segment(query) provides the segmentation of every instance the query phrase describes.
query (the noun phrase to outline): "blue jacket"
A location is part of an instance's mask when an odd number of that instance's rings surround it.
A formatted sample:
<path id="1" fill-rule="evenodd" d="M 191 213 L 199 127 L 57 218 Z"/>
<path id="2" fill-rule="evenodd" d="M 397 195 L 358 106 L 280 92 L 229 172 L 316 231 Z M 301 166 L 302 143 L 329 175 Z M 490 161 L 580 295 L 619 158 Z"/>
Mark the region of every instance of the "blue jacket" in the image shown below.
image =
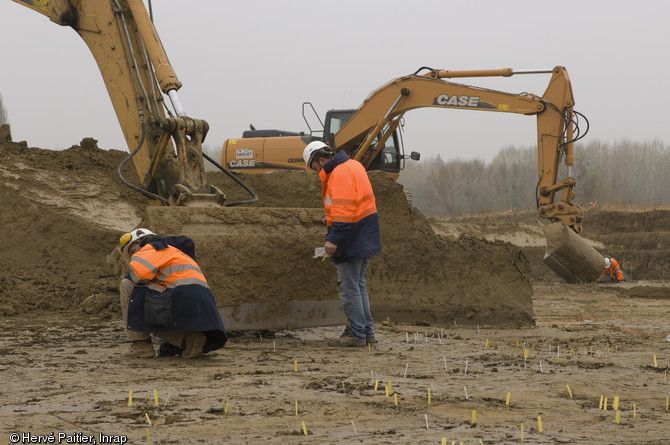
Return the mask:
<path id="1" fill-rule="evenodd" d="M 333 263 L 338 264 L 372 256 L 381 253 L 381 240 L 378 216 L 373 191 L 365 168 L 357 161 L 350 159 L 344 151 L 339 151 L 322 169 L 319 173 L 322 183 L 322 193 L 328 228 L 326 239 L 338 246 L 332 258 Z"/>

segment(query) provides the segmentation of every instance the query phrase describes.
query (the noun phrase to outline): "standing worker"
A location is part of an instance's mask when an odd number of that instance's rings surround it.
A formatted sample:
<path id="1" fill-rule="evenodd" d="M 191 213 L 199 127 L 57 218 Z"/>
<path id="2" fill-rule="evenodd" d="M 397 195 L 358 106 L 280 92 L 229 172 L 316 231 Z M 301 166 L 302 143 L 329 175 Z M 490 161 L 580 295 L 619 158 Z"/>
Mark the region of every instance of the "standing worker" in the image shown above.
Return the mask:
<path id="1" fill-rule="evenodd" d="M 347 329 L 339 338 L 329 342 L 330 346 L 360 347 L 376 341 L 365 277 L 371 256 L 381 253 L 381 242 L 379 224 L 374 194 L 366 171 L 362 164 L 349 158 L 345 152 L 341 151 L 336 154 L 333 148 L 320 141 L 314 141 L 306 146 L 303 153 L 306 171 L 315 171 L 320 177 L 322 184 L 322 194 L 328 231 L 326 237 L 325 250 L 337 268 L 338 290 L 348 322 Z"/>
<path id="2" fill-rule="evenodd" d="M 600 276 L 598 281 L 615 281 L 620 282 L 624 281 L 624 277 L 622 272 L 616 259 L 609 256 L 604 256 L 605 265 L 605 269 L 602 275 Z"/>
<path id="3" fill-rule="evenodd" d="M 155 357 L 150 333 L 156 333 L 163 341 L 158 350 L 158 357 L 178 355 L 185 358 L 196 358 L 207 352 L 222 348 L 228 339 L 213 296 L 205 278 L 196 261 L 194 242 L 186 236 L 158 236 L 148 229 L 140 228 L 123 235 L 120 239 L 123 256 L 129 263 L 130 271 L 120 284 L 120 301 L 128 339 L 134 343 L 125 355 L 131 357 Z"/>

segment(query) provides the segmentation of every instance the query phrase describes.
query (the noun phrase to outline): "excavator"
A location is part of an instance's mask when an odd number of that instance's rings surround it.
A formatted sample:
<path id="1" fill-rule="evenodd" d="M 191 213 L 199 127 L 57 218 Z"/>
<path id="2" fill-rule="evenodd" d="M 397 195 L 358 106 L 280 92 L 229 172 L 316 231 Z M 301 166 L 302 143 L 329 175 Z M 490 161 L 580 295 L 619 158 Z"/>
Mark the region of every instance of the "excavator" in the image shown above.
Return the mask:
<path id="1" fill-rule="evenodd" d="M 56 24 L 72 28 L 85 42 L 99 68 L 130 153 L 116 169 L 120 181 L 148 198 L 149 203 L 138 225 L 159 233 L 188 235 L 196 242 L 199 263 L 205 272 L 227 330 L 270 330 L 342 325 L 345 321 L 329 264 L 312 259 L 313 248 L 324 244 L 323 210 L 318 208 L 258 207 L 258 195 L 201 149 L 209 128 L 207 121 L 189 115 L 180 103 L 179 82 L 142 0 L 11 0 L 41 14 Z M 438 239 L 428 224 L 407 208 L 400 214 L 383 214 L 386 233 L 396 226 L 403 226 L 398 237 L 385 240 L 392 245 L 370 271 L 370 287 L 381 289 L 371 308 L 376 317 L 411 322 L 446 322 L 462 316 L 472 323 L 496 319 L 532 322 L 532 293 L 523 259 L 503 246 L 465 242 L 448 246 Z M 540 134 L 542 164 L 539 192 L 545 215 L 577 229 L 581 226 L 581 214 L 570 203 L 574 181 L 569 178 L 557 185 L 554 180 L 559 152 L 565 152 L 572 163 L 572 101 L 565 71 L 558 68 L 549 98 L 503 96 L 475 88 L 435 90 L 435 106 L 486 107 L 538 115 L 557 114 L 561 119 L 547 119 Z M 420 81 L 437 85 L 444 72 L 432 70 L 426 75 L 404 79 L 373 94 L 334 135 L 334 146 L 350 151 L 367 166 L 396 130 L 400 113 L 421 105 L 429 89 L 413 90 Z M 207 159 L 251 195 L 247 201 L 227 202 L 226 193 L 209 183 L 203 166 Z M 496 267 L 505 280 L 490 282 L 490 266 L 471 259 L 467 271 L 470 283 L 451 287 L 445 284 L 465 275 L 461 263 L 478 251 L 484 256 L 499 254 L 506 259 Z M 404 246 L 419 248 L 421 255 L 408 259 Z M 550 203 L 556 191 L 563 189 L 564 198 L 559 204 Z M 125 164 L 132 162 L 137 178 L 133 184 Z M 379 114 L 374 123 L 368 124 L 359 117 Z M 449 261 L 454 264 L 448 269 L 431 266 Z M 458 250 L 459 262 L 447 257 Z M 575 273 L 568 267 L 560 263 L 568 275 Z M 390 105 L 386 96 L 396 94 Z M 385 186 L 394 191 L 397 182 Z M 385 112 L 372 111 L 380 106 Z"/>
<path id="2" fill-rule="evenodd" d="M 315 137 L 305 116 L 305 107 L 309 102 L 303 103 L 303 117 L 310 128 L 309 134 L 277 130 L 255 130 L 245 131 L 242 138 L 225 140 L 222 150 L 222 160 L 231 170 L 257 173 L 283 169 L 304 169 L 304 162 L 301 155 L 305 145 L 313 140 L 322 140 L 336 149 L 346 151 L 352 159 L 358 160 L 369 170 L 383 170 L 396 179 L 406 156 L 399 145 L 398 128 L 405 113 L 413 109 L 426 107 L 522 114 L 537 117 L 538 182 L 536 192 L 537 211 L 540 217 L 551 222 L 559 222 L 572 230 L 567 232 L 561 224 L 543 225 L 548 249 L 543 262 L 568 282 L 589 281 L 603 266 L 602 256 L 577 236 L 582 231 L 583 215 L 579 207 L 573 204 L 575 180 L 572 176 L 574 161 L 573 143 L 585 136 L 588 128 L 581 134 L 578 123 L 580 116 L 588 123 L 584 116 L 574 110 L 574 98 L 568 72 L 564 67 L 557 66 L 552 69 L 516 71 L 510 68 L 485 70 L 454 71 L 422 67 L 412 74 L 392 80 L 371 93 L 358 109 L 342 110 L 330 110 L 326 114 L 321 137 Z M 442 80 L 455 78 L 504 77 L 529 74 L 551 74 L 550 82 L 542 96 L 529 93 L 514 94 Z M 558 180 L 560 158 L 565 158 L 567 177 Z M 418 160 L 418 153 L 412 152 L 409 158 Z M 561 196 L 557 203 L 556 198 L 559 191 Z"/>

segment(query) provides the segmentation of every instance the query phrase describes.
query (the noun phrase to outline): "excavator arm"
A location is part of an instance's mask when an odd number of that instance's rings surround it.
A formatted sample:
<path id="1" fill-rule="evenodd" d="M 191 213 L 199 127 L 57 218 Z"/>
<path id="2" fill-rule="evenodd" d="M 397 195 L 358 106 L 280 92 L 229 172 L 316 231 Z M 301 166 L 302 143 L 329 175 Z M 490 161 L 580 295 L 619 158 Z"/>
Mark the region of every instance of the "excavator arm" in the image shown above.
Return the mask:
<path id="1" fill-rule="evenodd" d="M 533 115 L 537 117 L 538 173 L 537 207 L 539 215 L 552 221 L 561 221 L 577 233 L 581 232 L 583 218 L 579 208 L 573 205 L 575 180 L 571 177 L 574 160 L 573 150 L 574 128 L 574 99 L 567 71 L 562 67 L 556 67 L 551 71 L 514 72 L 511 68 L 497 70 L 459 71 L 431 70 L 423 75 L 415 74 L 395 79 L 371 93 L 353 116 L 333 137 L 336 148 L 349 152 L 351 157 L 361 162 L 367 167 L 375 158 L 406 112 L 416 108 L 433 107 Z M 514 94 L 455 83 L 442 80 L 448 78 L 508 76 L 531 73 L 551 73 L 552 77 L 546 90 L 542 97 L 527 93 Z M 564 155 L 569 177 L 558 180 L 559 161 Z M 559 202 L 555 202 L 557 192 L 562 192 Z"/>
<path id="2" fill-rule="evenodd" d="M 188 117 L 181 105 L 177 91 L 182 86 L 169 62 L 159 38 L 141 0 L 77 0 L 12 0 L 46 16 L 54 23 L 72 28 L 83 39 L 95 59 L 102 76 L 141 183 L 140 187 L 133 186 L 123 179 L 120 166 L 119 175 L 128 185 L 166 205 L 222 205 L 226 197 L 220 190 L 206 183 L 203 163 L 202 144 L 209 128 L 206 121 Z M 163 95 L 168 95 L 176 116 L 165 105 Z"/>
<path id="3" fill-rule="evenodd" d="M 514 71 L 510 68 L 495 70 L 461 71 L 433 70 L 421 75 L 415 74 L 396 79 L 372 92 L 350 119 L 334 136 L 334 144 L 337 149 L 349 152 L 350 156 L 369 167 L 406 112 L 421 107 L 448 108 L 532 115 L 537 117 L 538 177 L 536 197 L 538 215 L 552 222 L 542 226 L 548 244 L 543 262 L 568 282 L 590 282 L 603 270 L 604 258 L 590 245 L 577 235 L 582 229 L 583 215 L 579 207 L 572 203 L 575 197 L 574 189 L 576 182 L 572 175 L 574 161 L 573 142 L 579 138 L 573 94 L 569 77 L 565 68 L 558 66 L 551 70 L 541 71 Z M 443 79 L 499 76 L 508 77 L 517 74 L 551 73 L 549 86 L 541 97 L 530 93 L 514 94 L 450 82 Z M 558 173 L 560 161 L 564 157 L 568 176 L 559 180 Z M 561 196 L 557 202 L 556 194 L 560 192 Z"/>

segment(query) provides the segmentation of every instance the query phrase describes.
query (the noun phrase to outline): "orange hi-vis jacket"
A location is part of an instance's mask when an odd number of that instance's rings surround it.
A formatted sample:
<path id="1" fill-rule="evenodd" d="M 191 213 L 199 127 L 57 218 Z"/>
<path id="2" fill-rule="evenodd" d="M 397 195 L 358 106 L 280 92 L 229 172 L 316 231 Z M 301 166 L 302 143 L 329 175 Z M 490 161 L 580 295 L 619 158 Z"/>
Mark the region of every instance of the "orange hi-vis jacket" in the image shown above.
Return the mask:
<path id="1" fill-rule="evenodd" d="M 345 152 L 340 151 L 318 172 L 322 183 L 322 194 L 328 230 L 327 240 L 338 246 L 332 259 L 336 264 L 360 258 L 364 258 L 381 253 L 381 240 L 375 199 L 372 187 L 365 169 L 360 162 L 350 159 Z"/>
<path id="2" fill-rule="evenodd" d="M 620 268 L 618 263 L 614 258 L 610 258 L 611 263 L 609 268 L 605 269 L 604 273 L 610 276 L 614 276 L 617 280 L 618 281 L 622 281 L 623 279 L 623 275 Z"/>
<path id="3" fill-rule="evenodd" d="M 174 288 L 181 285 L 195 284 L 209 288 L 207 282 L 197 263 L 189 256 L 174 246 L 168 245 L 166 249 L 156 250 L 151 244 L 147 244 L 131 258 L 130 267 L 130 279 L 137 284 L 142 284 L 151 289 L 161 292 L 168 288 Z"/>
<path id="4" fill-rule="evenodd" d="M 377 212 L 374 194 L 365 169 L 359 162 L 350 159 L 337 166 L 337 171 L 329 174 L 323 169 L 319 172 L 322 182 L 322 193 L 327 225 L 331 226 L 333 222 L 355 223 L 367 216 Z"/>

